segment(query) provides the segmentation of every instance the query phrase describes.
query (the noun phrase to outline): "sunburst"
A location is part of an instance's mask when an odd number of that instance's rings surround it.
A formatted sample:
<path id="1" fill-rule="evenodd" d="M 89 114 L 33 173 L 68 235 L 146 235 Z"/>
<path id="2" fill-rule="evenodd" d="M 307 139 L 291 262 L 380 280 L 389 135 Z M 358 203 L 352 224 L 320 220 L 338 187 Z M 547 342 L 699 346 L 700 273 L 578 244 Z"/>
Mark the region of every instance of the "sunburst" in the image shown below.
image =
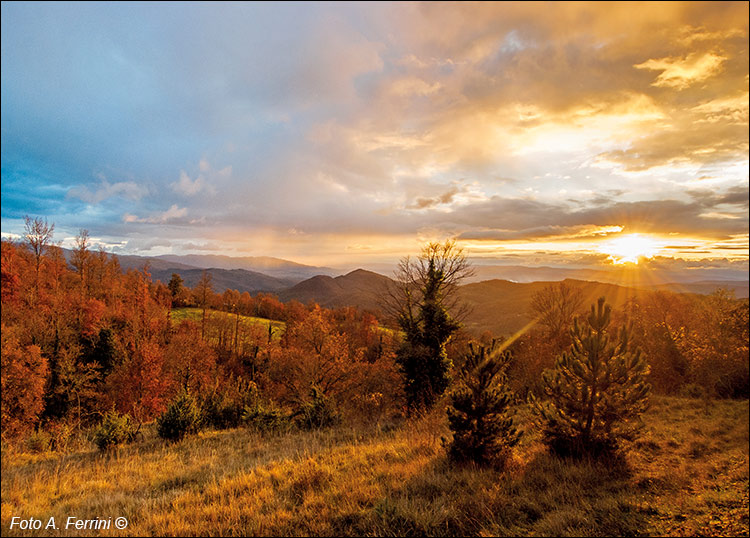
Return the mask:
<path id="1" fill-rule="evenodd" d="M 619 236 L 616 238 L 606 241 L 599 245 L 598 250 L 603 253 L 609 255 L 613 263 L 619 264 L 632 263 L 637 264 L 641 258 L 650 258 L 657 254 L 662 246 L 658 240 L 652 237 L 643 235 L 636 233 Z"/>

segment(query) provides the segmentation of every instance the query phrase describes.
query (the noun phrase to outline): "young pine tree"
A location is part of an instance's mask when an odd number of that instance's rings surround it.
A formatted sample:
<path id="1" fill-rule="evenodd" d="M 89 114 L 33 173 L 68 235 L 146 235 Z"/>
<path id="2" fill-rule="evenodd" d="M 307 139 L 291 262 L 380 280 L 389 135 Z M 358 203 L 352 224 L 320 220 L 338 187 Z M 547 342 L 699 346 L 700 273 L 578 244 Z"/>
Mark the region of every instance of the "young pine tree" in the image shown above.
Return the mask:
<path id="1" fill-rule="evenodd" d="M 510 359 L 510 353 L 497 351 L 495 341 L 488 347 L 471 345 L 462 370 L 460 387 L 451 394 L 451 405 L 447 410 L 450 428 L 453 433 L 453 438 L 448 448 L 450 458 L 455 461 L 472 461 L 479 464 L 493 464 L 503 467 L 510 453 L 510 449 L 518 443 L 520 434 L 516 429 L 509 409 L 512 397 L 510 393 L 503 385 L 505 378 L 505 370 Z"/>
<path id="2" fill-rule="evenodd" d="M 630 438 L 639 428 L 639 417 L 647 409 L 650 386 L 644 381 L 649 369 L 639 350 L 633 350 L 625 326 L 614 336 L 609 331 L 611 309 L 603 297 L 592 307 L 584 325 L 576 319 L 571 333 L 572 343 L 569 352 L 563 352 L 552 370 L 546 370 L 543 375 L 543 387 L 548 400 L 534 403 L 543 425 L 545 440 L 553 451 L 562 455 L 595 455 L 612 452 L 621 438 Z"/>

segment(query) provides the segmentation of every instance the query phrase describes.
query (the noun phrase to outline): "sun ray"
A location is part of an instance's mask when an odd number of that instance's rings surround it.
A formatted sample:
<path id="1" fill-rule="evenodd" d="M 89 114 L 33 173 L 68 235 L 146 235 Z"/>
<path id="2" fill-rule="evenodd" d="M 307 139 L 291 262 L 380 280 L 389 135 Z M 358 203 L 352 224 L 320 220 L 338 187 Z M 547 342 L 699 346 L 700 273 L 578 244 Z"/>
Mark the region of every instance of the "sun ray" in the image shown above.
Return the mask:
<path id="1" fill-rule="evenodd" d="M 598 247 L 599 251 L 610 256 L 610 260 L 616 264 L 628 264 L 626 263 L 638 264 L 641 258 L 650 258 L 657 254 L 663 245 L 655 238 L 637 233 L 633 233 L 620 236 L 602 243 Z"/>

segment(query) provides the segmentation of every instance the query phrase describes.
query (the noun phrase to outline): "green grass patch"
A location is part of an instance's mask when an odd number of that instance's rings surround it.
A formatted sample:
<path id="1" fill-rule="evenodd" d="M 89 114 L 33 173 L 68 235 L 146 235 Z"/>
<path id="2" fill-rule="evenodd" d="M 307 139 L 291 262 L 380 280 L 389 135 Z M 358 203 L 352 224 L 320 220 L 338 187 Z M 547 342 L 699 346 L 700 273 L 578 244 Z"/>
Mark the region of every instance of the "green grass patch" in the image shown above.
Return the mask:
<path id="1" fill-rule="evenodd" d="M 239 315 L 240 325 L 244 328 L 255 326 L 261 327 L 267 331 L 269 326 L 271 326 L 274 338 L 279 339 L 286 329 L 286 322 L 251 316 Z M 170 318 L 173 323 L 177 323 L 187 320 L 200 324 L 202 321 L 203 312 L 201 308 L 187 307 L 172 309 Z M 207 319 L 207 323 L 235 323 L 236 315 L 231 313 L 209 309 L 206 315 Z"/>

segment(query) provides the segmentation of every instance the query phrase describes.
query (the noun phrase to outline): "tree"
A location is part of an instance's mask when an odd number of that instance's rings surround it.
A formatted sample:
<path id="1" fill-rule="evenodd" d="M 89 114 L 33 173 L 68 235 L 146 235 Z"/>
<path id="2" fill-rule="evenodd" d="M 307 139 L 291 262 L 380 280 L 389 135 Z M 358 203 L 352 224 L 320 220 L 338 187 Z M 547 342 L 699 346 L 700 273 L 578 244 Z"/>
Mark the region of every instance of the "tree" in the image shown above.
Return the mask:
<path id="1" fill-rule="evenodd" d="M 184 321 L 176 329 L 165 351 L 165 370 L 178 386 L 195 393 L 200 394 L 214 376 L 216 364 L 216 353 L 200 336 L 197 326 L 189 321 Z"/>
<path id="2" fill-rule="evenodd" d="M 213 293 L 212 284 L 212 276 L 208 271 L 204 270 L 200 279 L 194 290 L 197 304 L 202 308 L 201 338 L 205 339 L 205 331 L 206 313 L 209 301 Z"/>
<path id="3" fill-rule="evenodd" d="M 461 371 L 461 386 L 451 394 L 451 405 L 447 410 L 450 428 L 453 433 L 453 438 L 448 448 L 450 459 L 461 462 L 471 461 L 480 464 L 494 464 L 503 467 L 510 453 L 510 449 L 518 443 L 520 434 L 515 427 L 513 418 L 509 411 L 513 395 L 504 387 L 506 369 L 510 360 L 510 353 L 497 350 L 496 340 L 489 346 L 475 346 L 471 343 Z"/>
<path id="4" fill-rule="evenodd" d="M 608 453 L 615 449 L 620 439 L 631 437 L 639 428 L 638 418 L 647 409 L 650 386 L 646 381 L 648 367 L 639 349 L 633 350 L 629 340 L 629 331 L 623 326 L 616 339 L 612 339 L 609 330 L 611 309 L 602 296 L 592 308 L 583 326 L 576 317 L 571 335 L 572 344 L 569 352 L 565 352 L 557 359 L 554 369 L 545 371 L 543 375 L 544 392 L 549 399 L 543 402 L 533 402 L 541 420 L 547 444 L 557 453 L 573 455 Z"/>
<path id="5" fill-rule="evenodd" d="M 583 295 L 580 289 L 571 286 L 564 282 L 560 282 L 546 287 L 533 295 L 531 303 L 532 310 L 539 323 L 547 332 L 547 339 L 561 346 L 560 352 L 570 344 L 569 333 L 569 328 L 573 322 L 574 318 L 581 310 L 584 304 Z"/>
<path id="6" fill-rule="evenodd" d="M 39 283 L 39 274 L 43 255 L 50 244 L 52 240 L 54 229 L 54 224 L 49 225 L 46 220 L 38 217 L 33 219 L 25 215 L 25 228 L 24 239 L 28 244 L 34 256 L 35 268 L 35 284 L 34 289 L 38 291 Z"/>
<path id="7" fill-rule="evenodd" d="M 168 288 L 171 293 L 173 301 L 176 301 L 180 296 L 182 289 L 183 284 L 183 280 L 180 275 L 176 273 L 172 273 L 171 278 L 168 284 Z"/>
<path id="8" fill-rule="evenodd" d="M 29 429 L 36 424 L 38 418 L 44 407 L 44 389 L 49 373 L 48 364 L 39 347 L 35 345 L 22 346 L 19 340 L 18 329 L 2 325 L 2 341 L 0 378 L 2 382 L 1 399 L 1 418 L 2 430 L 4 434 L 16 434 Z"/>
<path id="9" fill-rule="evenodd" d="M 82 296 L 86 298 L 88 291 L 88 287 L 87 283 L 88 279 L 89 263 L 91 257 L 91 253 L 89 249 L 89 240 L 90 238 L 89 231 L 85 229 L 81 229 L 78 236 L 75 239 L 75 248 L 72 256 L 71 263 L 79 274 Z"/>
<path id="10" fill-rule="evenodd" d="M 443 243 L 428 243 L 415 261 L 407 257 L 401 260 L 395 278 L 396 284 L 388 293 L 384 306 L 396 319 L 405 336 L 405 342 L 398 352 L 397 361 L 405 377 L 405 392 L 409 409 L 414 410 L 431 407 L 448 387 L 451 362 L 447 356 L 445 346 L 453 334 L 460 326 L 460 319 L 466 312 L 459 302 L 457 293 L 458 285 L 462 279 L 473 274 L 462 249 L 457 247 L 454 240 Z"/>

